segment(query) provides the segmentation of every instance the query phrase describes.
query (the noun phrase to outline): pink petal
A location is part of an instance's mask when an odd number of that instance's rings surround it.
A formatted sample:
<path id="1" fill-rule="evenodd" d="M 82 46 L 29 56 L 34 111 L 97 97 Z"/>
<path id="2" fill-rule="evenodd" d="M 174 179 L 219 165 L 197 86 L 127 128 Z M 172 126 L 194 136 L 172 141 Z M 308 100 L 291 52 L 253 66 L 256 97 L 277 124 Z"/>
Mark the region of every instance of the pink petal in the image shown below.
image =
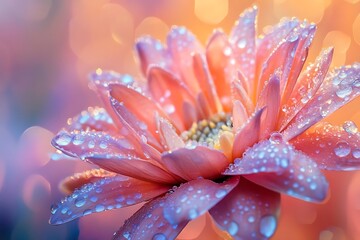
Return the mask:
<path id="1" fill-rule="evenodd" d="M 241 177 L 239 184 L 220 202 L 211 209 L 210 213 L 220 227 L 221 228 L 226 231 L 235 239 L 269 239 L 274 233 L 277 227 L 278 215 L 280 204 L 280 194 L 267 189 L 253 183 Z"/>
<path id="2" fill-rule="evenodd" d="M 163 213 L 164 203 L 166 199 L 166 195 L 165 197 L 155 199 L 147 203 L 131 217 L 127 220 L 123 226 L 113 235 L 113 240 L 138 239 L 152 239 L 156 240 L 167 239 L 175 239 L 186 225 L 187 225 L 188 221 L 181 222 L 176 226 L 172 226 L 164 217 Z"/>
<path id="3" fill-rule="evenodd" d="M 184 147 L 185 145 L 184 141 L 181 138 L 176 132 L 173 126 L 166 120 L 162 118 L 159 118 L 159 133 L 161 136 L 163 140 L 164 144 L 163 144 L 166 148 L 168 150 L 175 150 L 175 149 Z"/>
<path id="4" fill-rule="evenodd" d="M 254 112 L 254 106 L 252 101 L 250 97 L 244 88 L 244 84 L 243 86 L 242 82 L 248 81 L 246 80 L 244 81 L 244 77 L 239 71 L 238 78 L 239 76 L 239 80 L 233 80 L 231 83 L 231 94 L 233 101 L 240 101 L 245 108 L 246 108 L 247 114 L 249 114 L 249 115 Z"/>
<path id="5" fill-rule="evenodd" d="M 299 75 L 302 69 L 307 57 L 309 48 L 315 34 L 316 28 L 316 24 L 309 24 L 305 25 L 304 23 L 297 28 L 297 32 L 299 32 L 294 35 L 298 35 L 299 41 L 294 57 L 288 79 L 287 79 L 285 88 L 282 94 L 282 103 L 286 102 L 292 91 Z"/>
<path id="6" fill-rule="evenodd" d="M 203 52 L 203 48 L 194 35 L 184 27 L 173 27 L 169 33 L 167 37 L 167 42 L 168 48 L 173 60 L 174 68 L 176 68 L 180 76 L 180 77 L 192 92 L 193 93 L 197 93 L 199 90 L 199 86 L 196 80 L 193 69 L 193 62 L 192 55 L 195 53 L 199 53 Z"/>
<path id="7" fill-rule="evenodd" d="M 248 120 L 236 134 L 235 137 L 233 147 L 233 152 L 232 154 L 233 158 L 237 158 L 241 156 L 246 149 L 254 144 L 259 140 L 260 134 L 260 128 L 261 118 L 264 111 L 264 109 L 260 109 L 251 116 Z"/>
<path id="8" fill-rule="evenodd" d="M 259 95 L 266 84 L 266 81 L 274 74 L 279 70 L 281 74 L 280 81 L 280 91 L 282 92 L 286 84 L 286 82 L 294 57 L 295 52 L 299 41 L 297 37 L 295 38 L 288 38 L 280 42 L 278 46 L 271 54 L 263 64 L 261 67 L 261 70 L 259 80 L 257 87 L 257 95 Z"/>
<path id="9" fill-rule="evenodd" d="M 231 102 L 229 97 L 231 96 L 230 87 L 228 87 L 233 77 L 236 72 L 234 66 L 230 64 L 231 58 L 233 54 L 232 48 L 230 44 L 226 35 L 222 32 L 216 31 L 211 37 L 207 45 L 206 52 L 206 58 L 212 78 L 213 78 L 216 89 L 221 102 L 226 111 L 231 109 Z"/>
<path id="10" fill-rule="evenodd" d="M 271 76 L 267 84 L 262 91 L 259 97 L 256 109 L 261 109 L 266 107 L 264 116 L 262 117 L 260 129 L 261 129 L 260 135 L 260 139 L 266 138 L 271 132 L 275 130 L 276 125 L 280 106 L 280 81 L 279 76 L 275 75 Z"/>
<path id="11" fill-rule="evenodd" d="M 229 162 L 223 153 L 217 150 L 202 146 L 197 146 L 192 149 L 186 148 L 182 148 L 175 150 L 171 152 L 167 152 L 162 155 L 162 159 L 163 163 L 169 171 L 189 181 L 201 177 L 209 179 L 213 179 L 219 177 L 222 171 L 228 166 Z"/>
<path id="12" fill-rule="evenodd" d="M 136 44 L 136 48 L 140 61 L 141 69 L 145 77 L 147 75 L 147 71 L 150 65 L 156 64 L 157 65 L 168 70 L 171 70 L 172 61 L 170 55 L 161 42 L 149 36 L 146 36 L 139 39 L 138 40 Z"/>
<path id="13" fill-rule="evenodd" d="M 182 116 L 184 115 L 183 102 L 188 102 L 196 108 L 196 103 L 195 98 L 185 84 L 179 80 L 172 74 L 168 72 L 161 68 L 154 66 L 149 69 L 148 74 L 148 87 L 150 91 L 153 98 L 161 105 L 164 110 L 174 121 L 180 130 L 184 130 L 190 127 L 185 125 Z"/>
<path id="14" fill-rule="evenodd" d="M 283 107 L 283 111 L 280 112 L 279 121 L 281 129 L 282 131 L 286 126 L 293 118 L 305 105 L 314 95 L 319 88 L 323 81 L 326 75 L 332 60 L 333 52 L 333 48 L 328 48 L 323 51 L 317 58 L 314 63 L 309 65 L 306 70 L 302 73 L 297 82 L 289 98 L 289 99 Z"/>
<path id="15" fill-rule="evenodd" d="M 55 225 L 64 223 L 89 214 L 117 208 L 120 208 L 136 204 L 153 198 L 167 191 L 168 187 L 163 185 L 145 182 L 120 175 L 116 175 L 116 176 L 104 178 L 93 183 L 87 184 L 63 200 L 57 205 L 52 208 L 51 213 L 50 223 Z"/>
<path id="16" fill-rule="evenodd" d="M 237 66 L 240 70 L 248 78 L 250 83 L 252 83 L 254 78 L 255 68 L 255 62 L 250 60 L 255 59 L 256 53 L 256 44 L 255 40 L 256 36 L 256 25 L 257 7 L 253 6 L 252 8 L 249 8 L 242 13 L 239 18 L 235 25 L 232 29 L 230 36 L 230 42 L 233 46 L 235 59 L 237 60 Z"/>
<path id="17" fill-rule="evenodd" d="M 110 177 L 116 175 L 115 173 L 110 172 L 106 171 L 103 169 L 92 169 L 87 171 L 75 174 L 75 175 L 68 177 L 61 181 L 61 183 L 59 184 L 61 191 L 67 194 L 70 194 L 82 186 L 89 183 L 93 183 L 101 179 L 106 177 Z"/>
<path id="18" fill-rule="evenodd" d="M 245 108 L 241 102 L 237 100 L 236 99 L 233 103 L 233 128 L 235 132 L 238 132 L 241 128 L 248 118 L 248 115 Z"/>
<path id="19" fill-rule="evenodd" d="M 119 104 L 114 110 L 116 111 L 124 125 L 125 126 L 130 125 L 134 130 L 140 134 L 144 135 L 149 138 L 149 143 L 153 146 L 161 150 L 161 145 L 156 141 L 160 141 L 159 135 L 155 132 L 157 131 L 156 118 L 157 114 L 162 117 L 169 120 L 167 116 L 157 104 L 150 99 L 138 92 L 133 89 L 120 85 L 111 85 L 110 88 L 111 89 L 110 93 L 111 97 L 115 99 Z M 114 105 L 113 101 L 112 103 L 113 107 Z M 126 115 L 126 110 L 128 111 Z M 134 117 L 129 117 L 132 115 Z"/>
<path id="20" fill-rule="evenodd" d="M 319 168 L 329 170 L 356 170 L 360 169 L 360 136 L 354 123 L 350 122 L 346 122 L 343 127 L 333 126 L 327 123 L 319 123 L 313 130 L 305 132 L 293 140 L 292 143 L 295 147 L 295 148 L 300 150 L 309 156 L 317 162 Z"/>
<path id="21" fill-rule="evenodd" d="M 279 133 L 274 133 L 271 138 L 256 145 L 244 153 L 244 157 L 236 162 L 226 170 L 224 174 L 228 175 L 239 174 L 246 174 L 245 177 L 250 180 L 269 189 L 308 201 L 320 202 L 325 199 L 328 189 L 328 183 L 316 164 L 312 159 L 300 152 L 295 150 L 292 146 L 284 141 Z"/>
<path id="22" fill-rule="evenodd" d="M 191 181 L 181 185 L 170 194 L 167 197 L 164 204 L 164 211 L 163 211 L 165 219 L 173 226 L 175 226 L 185 221 L 193 220 L 194 219 L 205 213 L 224 198 L 239 182 L 239 177 L 232 177 L 222 183 L 216 183 L 210 180 L 204 179 L 199 179 Z"/>
<path id="23" fill-rule="evenodd" d="M 197 79 L 200 87 L 206 99 L 213 114 L 218 113 L 223 111 L 221 105 L 220 100 L 217 94 L 215 85 L 207 65 L 206 60 L 203 55 L 199 54 L 194 54 L 193 58 L 193 62 L 194 72 Z"/>
<path id="24" fill-rule="evenodd" d="M 179 177 L 164 170 L 162 166 L 155 161 L 151 159 L 142 159 L 135 156 L 127 155 L 117 155 L 109 154 L 105 155 L 101 154 L 94 154 L 87 157 L 86 159 L 104 169 L 127 176 L 147 181 L 164 183 L 166 184 L 180 182 L 184 180 Z"/>
<path id="25" fill-rule="evenodd" d="M 284 136 L 286 140 L 290 140 L 300 134 L 313 125 L 349 102 L 360 94 L 360 63 L 356 63 L 351 66 L 345 66 L 336 69 L 329 73 L 320 88 L 313 97 L 298 113 L 289 124 L 284 131 Z"/>
<path id="26" fill-rule="evenodd" d="M 114 123 L 112 119 L 109 115 L 105 109 L 98 107 L 89 107 L 87 111 L 83 111 L 78 115 L 68 120 L 66 128 L 67 131 L 72 131 L 76 130 L 81 131 L 89 130 L 98 131 L 109 131 L 107 132 L 115 131 L 113 132 L 118 131 L 118 128 Z"/>
<path id="27" fill-rule="evenodd" d="M 114 136 L 110 134 L 101 132 L 87 132 L 83 131 L 79 132 L 78 131 L 70 132 L 70 133 L 64 130 L 58 133 L 52 140 L 52 144 L 54 147 L 70 156 L 79 158 L 84 159 L 90 155 L 94 153 L 109 154 L 129 154 L 143 156 L 141 152 L 137 151 L 137 147 L 136 143 L 132 143 L 127 139 L 121 136 Z"/>

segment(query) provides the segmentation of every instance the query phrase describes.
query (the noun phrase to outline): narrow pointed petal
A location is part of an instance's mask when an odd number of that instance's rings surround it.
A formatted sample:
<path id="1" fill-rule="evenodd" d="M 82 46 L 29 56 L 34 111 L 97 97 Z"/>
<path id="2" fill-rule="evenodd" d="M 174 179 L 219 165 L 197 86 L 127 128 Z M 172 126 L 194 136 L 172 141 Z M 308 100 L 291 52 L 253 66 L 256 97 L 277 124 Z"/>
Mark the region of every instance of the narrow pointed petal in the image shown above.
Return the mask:
<path id="1" fill-rule="evenodd" d="M 239 101 L 243 104 L 246 109 L 248 115 L 249 115 L 254 112 L 254 105 L 250 97 L 247 93 L 242 84 L 243 81 L 239 80 L 233 80 L 231 83 L 231 94 L 233 101 Z M 243 76 L 240 72 L 239 77 L 241 80 L 243 77 Z"/>
<path id="2" fill-rule="evenodd" d="M 289 124 L 284 131 L 285 140 L 289 140 L 297 136 L 316 123 L 327 116 L 343 106 L 352 100 L 360 94 L 360 63 L 356 63 L 350 66 L 345 66 L 336 69 L 330 73 L 329 73 L 321 86 L 314 96 L 298 113 Z"/>
<path id="3" fill-rule="evenodd" d="M 260 136 L 260 128 L 261 118 L 264 111 L 264 108 L 263 108 L 254 113 L 236 134 L 233 146 L 233 152 L 232 154 L 233 158 L 237 158 L 242 156 L 243 152 L 249 147 L 250 147 L 258 141 Z"/>
<path id="4" fill-rule="evenodd" d="M 141 152 L 137 150 L 137 146 L 135 145 L 124 137 L 120 136 L 113 136 L 108 133 L 98 132 L 88 132 L 84 131 L 80 132 L 76 131 L 70 133 L 62 129 L 52 140 L 52 145 L 59 150 L 68 155 L 73 157 L 77 157 L 83 159 L 95 153 L 108 154 L 129 154 L 142 156 Z"/>
<path id="5" fill-rule="evenodd" d="M 165 219 L 173 226 L 175 226 L 185 221 L 193 220 L 194 219 L 205 213 L 224 198 L 239 182 L 239 177 L 232 177 L 222 183 L 216 183 L 210 180 L 204 179 L 199 179 L 193 180 L 181 185 L 170 194 L 166 198 L 163 211 Z"/>
<path id="6" fill-rule="evenodd" d="M 233 53 L 231 45 L 228 40 L 227 36 L 223 32 L 217 31 L 212 35 L 206 48 L 206 60 L 208 64 L 211 75 L 213 78 L 217 93 L 220 99 L 221 103 L 226 110 L 230 110 L 231 106 L 231 101 L 230 97 L 231 95 L 231 91 L 230 87 L 226 87 L 231 83 L 233 77 L 236 72 L 235 67 L 231 64 L 231 60 Z"/>
<path id="7" fill-rule="evenodd" d="M 169 116 L 169 117 L 174 118 L 174 121 L 180 130 L 184 130 L 190 127 L 185 125 L 184 120 L 182 117 L 184 115 L 183 102 L 186 101 L 193 105 L 196 110 L 196 102 L 194 96 L 190 92 L 190 91 L 184 83 L 179 80 L 172 74 L 168 72 L 161 68 L 154 66 L 149 69 L 148 74 L 148 87 L 150 91 L 152 96 L 159 104 Z"/>
<path id="8" fill-rule="evenodd" d="M 192 93 L 196 94 L 199 90 L 199 86 L 196 80 L 192 66 L 193 64 L 192 54 L 197 53 L 203 52 L 203 48 L 194 35 L 184 27 L 173 27 L 169 33 L 167 37 L 167 44 L 168 48 L 173 60 L 174 68 L 176 68 L 178 72 L 180 77 L 192 92 Z"/>
<path id="9" fill-rule="evenodd" d="M 172 62 L 170 55 L 161 42 L 149 36 L 146 36 L 139 39 L 136 44 L 136 48 L 139 58 L 142 72 L 145 77 L 147 75 L 147 71 L 150 65 L 156 64 L 157 65 L 168 70 L 171 70 L 171 66 Z"/>
<path id="10" fill-rule="evenodd" d="M 184 147 L 185 145 L 184 141 L 181 138 L 176 132 L 173 126 L 166 120 L 162 118 L 159 118 L 159 132 L 162 137 L 164 143 L 163 143 L 167 150 L 173 150 Z"/>
<path id="11" fill-rule="evenodd" d="M 84 172 L 78 173 L 72 176 L 68 177 L 61 181 L 60 185 L 60 189 L 66 194 L 68 195 L 75 191 L 77 189 L 88 183 L 93 183 L 101 179 L 106 177 L 110 177 L 116 175 L 115 173 L 106 171 L 107 170 L 101 169 L 93 169 Z"/>
<path id="12" fill-rule="evenodd" d="M 68 131 L 72 131 L 76 130 L 81 131 L 89 130 L 98 131 L 107 131 L 109 132 L 114 131 L 118 131 L 118 127 L 114 124 L 113 120 L 104 108 L 96 107 L 90 107 L 85 111 L 83 111 L 78 115 L 73 118 L 69 119 L 67 122 L 66 130 Z"/>
<path id="13" fill-rule="evenodd" d="M 260 129 L 261 129 L 260 135 L 260 139 L 266 138 L 269 134 L 275 130 L 277 120 L 280 106 L 280 81 L 279 76 L 273 74 L 270 78 L 267 84 L 264 88 L 259 97 L 256 109 L 260 109 L 266 107 L 265 111 L 264 116 L 261 121 Z"/>
<path id="14" fill-rule="evenodd" d="M 90 183 L 85 185 L 63 200 L 57 205 L 52 208 L 51 213 L 50 223 L 55 225 L 64 223 L 89 214 L 99 212 L 116 208 L 120 208 L 136 204 L 153 198 L 167 191 L 168 187 L 167 186 L 153 183 L 145 182 L 127 177 L 118 175 L 116 176 L 104 178 L 93 183 Z"/>
<path id="15" fill-rule="evenodd" d="M 239 184 L 220 202 L 211 209 L 210 213 L 220 228 L 226 231 L 235 239 L 259 239 L 263 240 L 268 239 L 274 235 L 278 222 L 278 214 L 280 206 L 280 194 L 267 189 L 253 183 L 241 177 Z"/>
<path id="16" fill-rule="evenodd" d="M 150 99 L 133 89 L 120 85 L 111 85 L 110 88 L 111 89 L 110 93 L 111 97 L 115 99 L 122 105 L 114 110 L 120 110 L 126 108 L 132 115 L 136 117 L 137 121 L 136 122 L 134 118 L 130 119 L 125 119 L 126 115 L 121 112 L 118 112 L 119 117 L 126 121 L 125 125 L 130 125 L 137 132 L 147 132 L 153 136 L 159 142 L 159 137 L 156 132 L 157 128 L 156 121 L 156 114 L 170 121 L 167 116 L 157 104 Z M 159 143 L 155 141 L 150 143 L 159 148 Z"/>
<path id="17" fill-rule="evenodd" d="M 198 54 L 194 54 L 193 59 L 193 63 L 194 72 L 199 84 L 200 88 L 201 88 L 204 95 L 209 104 L 209 109 L 210 107 L 212 114 L 218 113 L 223 111 L 220 101 L 220 100 L 217 94 L 216 89 L 214 82 L 210 73 L 205 59 L 202 55 Z"/>
<path id="18" fill-rule="evenodd" d="M 230 41 L 233 46 L 235 59 L 237 60 L 237 64 L 241 72 L 243 72 L 248 78 L 250 83 L 252 83 L 254 78 L 255 68 L 255 61 L 249 61 L 249 59 L 255 59 L 256 53 L 256 41 L 255 43 L 256 35 L 256 25 L 257 7 L 255 6 L 244 11 L 240 16 L 238 20 L 232 30 L 230 34 Z"/>
<path id="19" fill-rule="evenodd" d="M 356 126 L 353 122 L 345 122 L 343 127 L 336 126 L 326 123 L 319 123 L 315 128 L 300 135 L 291 142 L 295 147 L 295 148 L 300 150 L 309 156 L 317 162 L 319 168 L 327 170 L 340 170 L 338 171 L 346 170 L 360 170 L 360 135 Z"/>
<path id="20" fill-rule="evenodd" d="M 91 82 L 90 83 L 90 87 L 94 90 L 103 90 L 107 91 L 110 84 L 120 84 L 126 86 L 137 86 L 141 83 L 140 82 L 130 75 L 126 74 L 122 74 L 112 71 L 106 71 L 99 69 L 98 70 L 91 74 L 90 77 Z"/>
<path id="21" fill-rule="evenodd" d="M 156 240 L 175 239 L 179 235 L 183 228 L 187 225 L 188 221 L 181 222 L 177 226 L 173 226 L 164 218 L 163 211 L 166 197 L 167 196 L 155 199 L 147 203 L 128 219 L 120 229 L 113 235 L 113 240 L 144 239 L 152 239 Z"/>
<path id="22" fill-rule="evenodd" d="M 285 103 L 288 99 L 295 85 L 306 60 L 308 54 L 309 48 L 312 42 L 316 29 L 316 25 L 312 23 L 313 24 L 301 24 L 297 29 L 299 41 L 290 70 L 289 75 L 282 93 L 282 103 Z"/>
<path id="23" fill-rule="evenodd" d="M 283 107 L 279 117 L 280 130 L 283 130 L 286 126 L 294 117 L 316 93 L 325 78 L 325 77 L 330 66 L 333 54 L 333 48 L 328 48 L 323 51 L 317 58 L 314 63 L 309 65 L 306 70 L 302 73 L 297 82 L 288 100 Z"/>
<path id="24" fill-rule="evenodd" d="M 248 117 L 248 115 L 245 108 L 241 102 L 237 100 L 236 99 L 233 103 L 233 126 L 234 132 L 238 132 L 246 121 L 247 121 Z"/>
<path id="25" fill-rule="evenodd" d="M 202 146 L 197 146 L 193 149 L 185 148 L 181 148 L 171 152 L 164 153 L 162 156 L 162 160 L 167 169 L 171 172 L 187 180 L 192 180 L 201 177 L 209 179 L 217 178 L 226 167 L 228 166 L 229 162 L 225 155 L 221 152 L 217 150 Z"/>
<path id="26" fill-rule="evenodd" d="M 279 133 L 275 133 L 270 139 L 259 143 L 244 153 L 244 157 L 231 166 L 225 171 L 224 175 L 243 174 L 243 176 L 257 184 L 275 191 L 308 201 L 319 202 L 323 201 L 326 197 L 328 189 L 328 184 L 325 178 L 313 160 L 304 154 L 296 150 L 289 144 L 284 141 Z"/>
<path id="27" fill-rule="evenodd" d="M 107 155 L 99 154 L 94 154 L 87 157 L 86 159 L 91 162 L 106 170 L 114 172 L 123 175 L 146 181 L 166 183 L 172 183 L 184 181 L 179 177 L 166 171 L 159 163 L 150 159 L 142 159 L 135 156 L 127 155 L 121 155 L 105 154 Z"/>

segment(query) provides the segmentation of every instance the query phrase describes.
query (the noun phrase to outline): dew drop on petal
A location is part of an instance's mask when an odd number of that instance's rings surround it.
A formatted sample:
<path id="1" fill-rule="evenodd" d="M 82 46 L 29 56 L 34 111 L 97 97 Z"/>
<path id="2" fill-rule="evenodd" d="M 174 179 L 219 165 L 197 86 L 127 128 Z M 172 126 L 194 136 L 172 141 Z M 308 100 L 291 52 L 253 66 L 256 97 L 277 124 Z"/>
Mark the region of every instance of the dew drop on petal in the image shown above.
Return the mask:
<path id="1" fill-rule="evenodd" d="M 198 217 L 198 213 L 196 209 L 191 209 L 189 212 L 189 217 L 190 219 L 194 219 Z"/>
<path id="2" fill-rule="evenodd" d="M 280 133 L 276 132 L 275 132 L 271 134 L 270 139 L 269 139 L 271 143 L 276 144 L 280 143 L 282 140 L 282 135 Z"/>
<path id="3" fill-rule="evenodd" d="M 347 133 L 352 134 L 356 134 L 358 131 L 358 129 L 356 125 L 353 121 L 346 121 L 345 123 L 344 121 L 343 128 Z"/>
<path id="4" fill-rule="evenodd" d="M 105 210 L 105 207 L 102 205 L 100 204 L 96 206 L 95 209 L 96 212 L 101 212 Z"/>
<path id="5" fill-rule="evenodd" d="M 352 153 L 353 157 L 357 159 L 359 159 L 360 157 L 360 149 L 356 148 L 358 149 L 354 149 Z"/>
<path id="6" fill-rule="evenodd" d="M 351 150 L 348 143 L 344 141 L 339 141 L 336 145 L 335 149 L 334 147 L 334 152 L 336 155 L 336 156 L 340 157 L 344 157 L 348 155 L 351 151 Z"/>
<path id="7" fill-rule="evenodd" d="M 237 47 L 242 49 L 245 48 L 246 44 L 246 39 L 242 39 L 237 43 Z"/>
<path id="8" fill-rule="evenodd" d="M 275 231 L 277 226 L 277 222 L 275 217 L 271 215 L 267 216 L 264 216 L 260 221 L 260 233 L 264 236 L 268 238 L 272 236 L 273 235 Z"/>
<path id="9" fill-rule="evenodd" d="M 232 49 L 230 47 L 226 47 L 224 50 L 224 55 L 226 56 L 230 56 L 232 53 Z"/>
<path id="10" fill-rule="evenodd" d="M 223 198 L 227 193 L 227 191 L 223 189 L 219 189 L 216 193 L 215 196 L 218 198 Z"/>
<path id="11" fill-rule="evenodd" d="M 71 143 L 71 139 L 72 140 L 70 135 L 66 134 L 61 134 L 63 135 L 59 136 L 60 137 L 56 139 L 56 143 L 60 146 L 65 146 Z"/>
<path id="12" fill-rule="evenodd" d="M 164 234 L 160 233 L 158 233 L 154 235 L 152 239 L 153 240 L 167 240 L 167 238 Z"/>
<path id="13" fill-rule="evenodd" d="M 80 199 L 76 199 L 75 202 L 75 206 L 77 207 L 81 207 L 85 205 L 86 201 L 86 199 L 82 198 L 78 198 Z"/>
<path id="14" fill-rule="evenodd" d="M 83 215 L 84 216 L 91 214 L 93 212 L 89 209 L 85 209 L 87 210 L 84 210 Z"/>
<path id="15" fill-rule="evenodd" d="M 340 89 L 336 91 L 336 95 L 341 98 L 344 98 L 348 96 L 352 93 L 352 88 L 351 86 L 347 86 L 347 87 Z"/>
<path id="16" fill-rule="evenodd" d="M 253 216 L 249 216 L 248 218 L 248 222 L 251 223 L 255 222 L 255 217 Z"/>
<path id="17" fill-rule="evenodd" d="M 236 222 L 232 221 L 229 225 L 228 229 L 228 233 L 232 236 L 236 235 L 239 229 L 238 224 Z"/>

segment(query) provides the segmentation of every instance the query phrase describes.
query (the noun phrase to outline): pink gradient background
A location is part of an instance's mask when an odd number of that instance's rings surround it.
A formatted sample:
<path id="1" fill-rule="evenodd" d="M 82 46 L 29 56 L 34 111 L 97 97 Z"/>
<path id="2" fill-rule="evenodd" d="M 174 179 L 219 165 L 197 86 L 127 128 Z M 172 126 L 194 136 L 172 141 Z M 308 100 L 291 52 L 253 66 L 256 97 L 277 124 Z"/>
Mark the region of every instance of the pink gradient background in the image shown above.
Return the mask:
<path id="1" fill-rule="evenodd" d="M 48 153 L 53 151 L 49 143 L 53 132 L 58 131 L 68 119 L 88 107 L 101 104 L 87 86 L 87 75 L 98 67 L 139 76 L 133 45 L 138 36 L 149 33 L 163 41 L 171 25 L 184 25 L 197 35 L 204 44 L 214 28 L 221 28 L 228 33 L 240 13 L 246 8 L 254 4 L 259 6 L 258 31 L 278 22 L 283 16 L 305 18 L 318 24 L 318 29 L 308 59 L 313 60 L 323 47 L 335 46 L 333 67 L 360 61 L 360 0 L 277 0 L 265 1 L 211 0 L 113 0 L 79 0 L 75 1 L 37 0 L 0 0 L 0 239 L 109 239 L 112 234 L 137 207 L 87 216 L 79 221 L 56 227 L 48 225 L 50 205 L 63 197 L 56 185 L 63 177 L 88 168 L 84 163 L 69 161 L 49 161 Z M 284 239 L 355 240 L 360 239 L 360 172 L 327 173 L 331 188 L 331 194 L 325 203 L 318 205 L 283 196 L 280 223 L 274 239 L 280 240 Z M 212 228 L 212 223 L 207 216 L 194 223 L 192 228 L 181 234 L 180 239 L 221 239 L 223 235 Z M 325 120 L 339 125 L 346 120 L 352 120 L 360 126 L 360 98 L 349 104 Z M 44 128 L 35 127 L 25 130 L 32 126 L 40 126 Z"/>

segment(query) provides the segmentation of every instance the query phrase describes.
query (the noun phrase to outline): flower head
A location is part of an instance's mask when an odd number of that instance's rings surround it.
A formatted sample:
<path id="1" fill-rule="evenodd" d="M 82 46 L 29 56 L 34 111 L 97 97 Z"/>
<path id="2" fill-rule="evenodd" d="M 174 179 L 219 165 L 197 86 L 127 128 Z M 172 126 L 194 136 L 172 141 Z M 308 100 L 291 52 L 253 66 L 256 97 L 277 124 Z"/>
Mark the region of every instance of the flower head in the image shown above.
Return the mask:
<path id="1" fill-rule="evenodd" d="M 332 48 L 323 50 L 315 61 L 302 71 L 315 31 L 315 24 L 288 18 L 257 38 L 256 25 L 257 8 L 253 7 L 243 13 L 228 36 L 219 30 L 214 32 L 205 48 L 198 42 L 195 36 L 183 27 L 173 27 L 168 36 L 166 46 L 151 37 L 143 37 L 135 44 L 145 80 L 98 69 L 92 76 L 91 86 L 98 93 L 104 104 L 104 108 L 90 108 L 68 122 L 67 126 L 53 139 L 53 145 L 64 154 L 93 163 L 101 168 L 78 174 L 64 180 L 62 187 L 71 194 L 52 209 L 51 224 L 60 224 L 91 213 L 120 208 L 146 201 L 147 203 L 124 224 L 115 235 L 115 239 L 174 239 L 189 222 L 208 211 L 218 225 L 236 239 L 268 239 L 275 233 L 281 193 L 312 202 L 321 202 L 326 198 L 328 183 L 320 170 L 349 170 L 358 169 L 360 165 L 359 135 L 356 127 L 351 121 L 340 127 L 318 122 L 360 94 L 360 64 L 341 67 L 328 72 L 333 52 Z"/>

